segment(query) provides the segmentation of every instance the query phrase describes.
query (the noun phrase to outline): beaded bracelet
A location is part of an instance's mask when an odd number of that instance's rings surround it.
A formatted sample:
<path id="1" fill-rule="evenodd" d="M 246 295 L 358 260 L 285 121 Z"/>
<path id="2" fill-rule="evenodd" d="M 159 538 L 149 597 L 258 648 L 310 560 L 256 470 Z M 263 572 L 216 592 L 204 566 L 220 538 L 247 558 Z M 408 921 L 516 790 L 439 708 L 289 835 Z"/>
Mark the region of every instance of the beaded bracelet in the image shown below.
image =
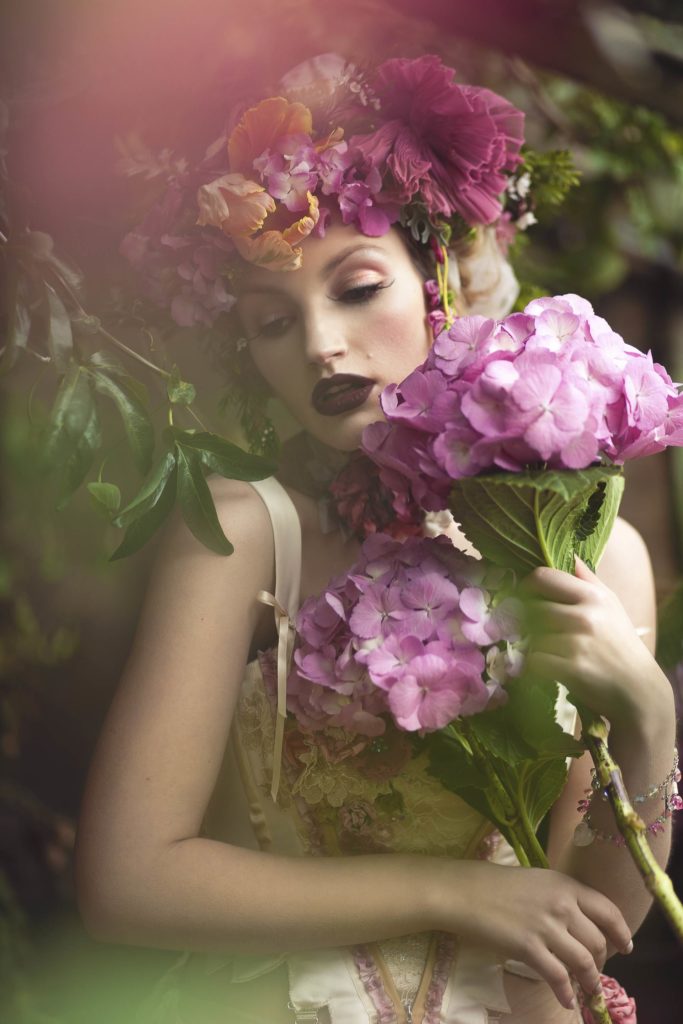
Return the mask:
<path id="1" fill-rule="evenodd" d="M 653 835 L 661 834 L 664 830 L 665 822 L 671 817 L 673 812 L 683 809 L 683 800 L 678 793 L 678 783 L 682 777 L 679 768 L 678 752 L 675 748 L 672 769 L 662 783 L 653 786 L 643 793 L 632 798 L 632 804 L 643 803 L 662 793 L 664 794 L 664 810 L 660 815 L 646 826 L 646 831 Z M 590 814 L 592 800 L 599 794 L 603 801 L 608 800 L 608 793 L 600 784 L 596 771 L 592 769 L 591 786 L 585 791 L 587 795 L 578 802 L 577 809 L 583 815 L 574 832 L 574 844 L 578 846 L 588 846 L 596 839 L 613 843 L 618 846 L 625 846 L 624 836 L 607 833 L 593 825 Z"/>

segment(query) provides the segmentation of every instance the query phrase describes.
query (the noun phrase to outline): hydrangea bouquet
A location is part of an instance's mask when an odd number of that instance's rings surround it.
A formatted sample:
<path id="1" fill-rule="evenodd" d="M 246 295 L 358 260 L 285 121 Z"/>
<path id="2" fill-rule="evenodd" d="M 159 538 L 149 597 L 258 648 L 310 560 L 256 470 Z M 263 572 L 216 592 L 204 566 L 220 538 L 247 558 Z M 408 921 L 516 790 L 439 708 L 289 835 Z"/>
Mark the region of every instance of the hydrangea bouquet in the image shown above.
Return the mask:
<path id="1" fill-rule="evenodd" d="M 683 395 L 663 367 L 646 354 L 629 345 L 578 295 L 534 299 L 523 311 L 497 321 L 477 316 L 460 318 L 439 333 L 425 363 L 398 384 L 386 388 L 380 401 L 387 421 L 374 424 L 364 432 L 364 449 L 379 466 L 383 481 L 392 489 L 398 515 L 412 501 L 431 511 L 451 507 L 464 532 L 486 561 L 521 575 L 543 564 L 573 572 L 576 554 L 592 568 L 597 564 L 616 516 L 623 488 L 622 463 L 683 443 Z M 679 936 L 683 940 L 683 910 L 666 875 L 656 864 L 646 840 L 646 827 L 632 808 L 618 768 L 607 751 L 605 723 L 584 708 L 580 708 L 584 743 L 591 752 L 600 784 L 609 794 L 619 828 L 648 886 L 663 907 Z M 444 757 L 436 765 L 445 783 L 461 770 L 459 741 L 453 740 L 453 768 Z"/>
<path id="2" fill-rule="evenodd" d="M 554 722 L 555 685 L 517 680 L 523 664 L 520 602 L 511 593 L 514 574 L 457 551 L 447 538 L 411 537 L 402 541 L 381 533 L 368 537 L 351 572 L 332 580 L 324 592 L 304 602 L 297 621 L 298 643 L 287 688 L 289 709 L 304 728 L 316 731 L 334 725 L 353 735 L 376 736 L 383 734 L 389 722 L 430 744 L 434 773 L 502 830 L 522 864 L 546 864 L 535 830 L 565 782 L 567 756 L 580 753 L 582 748 Z"/>

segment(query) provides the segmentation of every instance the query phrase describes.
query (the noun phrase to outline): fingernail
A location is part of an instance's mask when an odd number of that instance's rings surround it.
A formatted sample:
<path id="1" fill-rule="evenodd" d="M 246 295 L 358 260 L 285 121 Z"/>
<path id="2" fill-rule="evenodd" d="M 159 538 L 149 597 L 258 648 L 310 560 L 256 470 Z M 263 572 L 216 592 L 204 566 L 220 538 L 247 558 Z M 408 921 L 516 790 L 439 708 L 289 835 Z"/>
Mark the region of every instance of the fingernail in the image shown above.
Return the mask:
<path id="1" fill-rule="evenodd" d="M 624 950 L 624 954 L 630 954 L 633 950 L 634 946 L 632 940 L 629 940 L 629 942 L 627 946 L 626 946 Z"/>

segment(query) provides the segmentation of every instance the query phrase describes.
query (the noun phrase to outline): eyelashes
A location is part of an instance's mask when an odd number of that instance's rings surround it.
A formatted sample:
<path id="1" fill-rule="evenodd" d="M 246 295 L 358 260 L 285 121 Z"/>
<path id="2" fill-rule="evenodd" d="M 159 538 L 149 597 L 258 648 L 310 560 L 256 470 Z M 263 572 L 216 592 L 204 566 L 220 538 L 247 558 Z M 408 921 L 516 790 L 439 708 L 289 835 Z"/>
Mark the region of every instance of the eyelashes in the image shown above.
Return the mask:
<path id="1" fill-rule="evenodd" d="M 350 305 L 360 305 L 369 302 L 383 290 L 388 288 L 395 283 L 393 279 L 387 282 L 379 281 L 347 288 L 337 297 L 329 296 L 332 302 Z M 286 334 L 295 322 L 296 317 L 290 314 L 276 316 L 271 320 L 258 326 L 256 330 L 248 336 L 247 340 L 251 342 L 261 340 L 271 340 L 281 337 Z"/>
<path id="2" fill-rule="evenodd" d="M 370 300 L 381 291 L 389 287 L 393 284 L 393 280 L 385 283 L 380 281 L 354 287 L 348 289 L 341 293 L 339 297 L 334 299 L 333 301 L 351 304 L 360 304 Z"/>

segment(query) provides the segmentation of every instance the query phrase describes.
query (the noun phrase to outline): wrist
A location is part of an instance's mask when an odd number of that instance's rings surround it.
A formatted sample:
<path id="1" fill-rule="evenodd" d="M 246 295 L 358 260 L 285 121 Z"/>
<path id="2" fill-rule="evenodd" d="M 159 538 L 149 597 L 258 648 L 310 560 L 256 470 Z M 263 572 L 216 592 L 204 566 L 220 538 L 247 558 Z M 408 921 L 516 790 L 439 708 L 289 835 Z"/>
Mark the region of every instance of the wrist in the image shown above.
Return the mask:
<path id="1" fill-rule="evenodd" d="M 626 693 L 618 709 L 610 717 L 610 745 L 618 738 L 633 742 L 661 745 L 670 736 L 672 748 L 675 741 L 675 707 L 673 693 L 669 680 L 654 660 L 650 658 L 636 676 L 634 684 Z"/>

